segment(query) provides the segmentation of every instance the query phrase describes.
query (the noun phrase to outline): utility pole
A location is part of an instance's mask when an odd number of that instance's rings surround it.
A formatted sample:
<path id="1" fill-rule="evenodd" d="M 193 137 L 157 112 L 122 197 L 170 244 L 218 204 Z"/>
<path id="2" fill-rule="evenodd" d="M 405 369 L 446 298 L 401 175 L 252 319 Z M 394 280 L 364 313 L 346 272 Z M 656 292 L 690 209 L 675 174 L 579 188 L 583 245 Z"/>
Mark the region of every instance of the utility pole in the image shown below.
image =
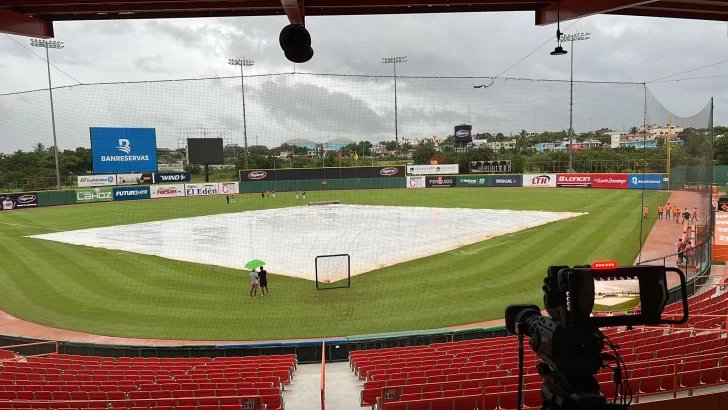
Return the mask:
<path id="1" fill-rule="evenodd" d="M 248 148 L 247 135 L 246 112 L 245 98 L 244 79 L 244 67 L 249 67 L 254 65 L 254 61 L 245 59 L 229 59 L 229 64 L 232 65 L 240 66 L 241 78 L 242 104 L 243 108 L 244 144 L 244 165 L 245 169 L 249 169 L 248 162 Z"/>
<path id="2" fill-rule="evenodd" d="M 382 58 L 382 64 L 393 64 L 394 80 L 394 101 L 395 107 L 395 132 L 396 152 L 399 157 L 399 150 L 398 127 L 398 115 L 397 92 L 397 76 L 396 65 L 399 63 L 404 63 L 408 61 L 406 56 L 397 56 L 393 57 L 386 57 Z"/>
<path id="3" fill-rule="evenodd" d="M 53 41 L 41 39 L 31 39 L 31 45 L 35 47 L 40 47 L 45 48 L 46 54 L 48 81 L 48 87 L 50 99 L 50 103 L 54 151 L 55 168 L 56 174 L 57 190 L 61 190 L 61 184 L 59 162 L 59 152 L 57 138 L 55 119 L 52 86 L 49 56 L 49 49 L 60 49 L 64 48 L 64 42 L 58 41 Z"/>
<path id="4" fill-rule="evenodd" d="M 570 123 L 569 128 L 569 172 L 573 172 L 573 75 L 574 53 L 574 41 L 584 41 L 590 39 L 590 33 L 575 33 L 573 34 L 567 34 L 562 36 L 562 41 L 567 41 L 571 42 L 571 55 L 570 72 L 571 70 L 570 79 L 570 114 L 569 119 Z"/>

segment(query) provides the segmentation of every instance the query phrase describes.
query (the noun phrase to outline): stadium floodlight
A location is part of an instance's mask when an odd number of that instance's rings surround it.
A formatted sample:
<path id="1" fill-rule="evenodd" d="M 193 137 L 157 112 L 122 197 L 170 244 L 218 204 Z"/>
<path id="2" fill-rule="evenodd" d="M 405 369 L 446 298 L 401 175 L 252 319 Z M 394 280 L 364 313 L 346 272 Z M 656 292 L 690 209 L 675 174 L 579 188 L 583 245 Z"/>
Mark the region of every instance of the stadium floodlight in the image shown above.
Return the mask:
<path id="1" fill-rule="evenodd" d="M 49 57 L 49 49 L 60 49 L 64 48 L 64 42 L 60 41 L 47 40 L 43 39 L 31 39 L 31 46 L 45 48 L 46 52 L 47 71 L 48 79 L 48 85 L 50 100 L 52 127 L 54 150 L 54 155 L 56 174 L 57 189 L 61 190 L 61 184 L 59 162 L 59 152 L 58 148 L 54 109 L 52 87 L 51 75 Z"/>
<path id="2" fill-rule="evenodd" d="M 408 61 L 406 56 L 396 56 L 392 57 L 382 57 L 382 64 L 392 64 L 394 69 L 394 91 L 395 113 L 395 134 L 396 152 L 399 156 L 398 129 L 398 115 L 397 92 L 397 73 L 396 68 L 397 64 L 404 63 Z"/>
<path id="3" fill-rule="evenodd" d="M 590 33 L 574 33 L 570 34 L 562 35 L 562 41 L 567 41 L 571 42 L 570 85 L 570 115 L 569 138 L 570 143 L 569 148 L 569 172 L 573 172 L 573 100 L 573 75 L 574 53 L 574 47 L 573 43 L 576 41 L 582 41 L 590 39 Z"/>
<path id="4" fill-rule="evenodd" d="M 241 79 L 242 102 L 243 106 L 244 146 L 244 165 L 245 169 L 249 169 L 248 162 L 248 149 L 247 134 L 246 111 L 245 101 L 244 78 L 244 67 L 250 67 L 254 65 L 254 61 L 246 59 L 229 59 L 229 65 L 240 66 Z"/>

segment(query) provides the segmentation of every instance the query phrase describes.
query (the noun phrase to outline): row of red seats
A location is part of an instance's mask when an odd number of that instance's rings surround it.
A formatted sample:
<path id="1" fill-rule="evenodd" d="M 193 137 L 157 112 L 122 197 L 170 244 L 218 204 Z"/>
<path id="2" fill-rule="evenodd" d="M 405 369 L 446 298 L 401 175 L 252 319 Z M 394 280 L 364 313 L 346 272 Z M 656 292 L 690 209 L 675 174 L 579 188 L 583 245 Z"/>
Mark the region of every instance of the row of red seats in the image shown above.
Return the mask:
<path id="1" fill-rule="evenodd" d="M 142 380 L 148 382 L 166 383 L 165 382 L 191 383 L 214 382 L 236 382 L 243 381 L 250 378 L 278 378 L 282 384 L 289 384 L 292 376 L 291 371 L 285 369 L 272 371 L 267 370 L 255 371 L 242 371 L 237 375 L 217 375 L 197 374 L 193 375 L 183 374 L 177 374 L 161 375 L 158 373 L 154 375 L 148 375 L 140 374 L 136 375 L 116 374 L 88 375 L 44 374 L 17 372 L 10 372 L 6 371 L 0 372 L 0 380 L 25 381 L 30 381 L 38 384 L 56 382 L 77 382 L 104 381 L 117 382 Z"/>
<path id="2" fill-rule="evenodd" d="M 55 410 L 250 410 L 250 407 L 244 404 L 200 405 L 179 405 L 175 406 L 123 407 L 83 407 L 66 407 L 48 406 L 42 407 L 35 403 L 34 407 L 29 404 L 20 404 L 14 407 L 8 403 L 4 403 L 0 402 L 0 409 L 14 410 L 15 409 L 21 409 L 25 410 L 30 408 L 41 409 L 47 409 L 51 408 Z"/>
<path id="3" fill-rule="evenodd" d="M 116 410 L 127 409 L 137 410 L 147 409 L 170 410 L 190 410 L 194 409 L 205 410 L 249 409 L 258 410 L 283 410 L 282 402 L 277 401 L 273 398 L 257 397 L 236 397 L 214 398 L 195 400 L 186 399 L 181 400 L 135 401 L 118 401 L 106 403 L 100 402 L 93 402 L 71 401 L 62 403 L 37 401 L 33 402 L 6 402 L 0 401 L 0 409 L 54 409 L 65 408 L 77 410 L 94 410 L 99 409 Z"/>
<path id="4" fill-rule="evenodd" d="M 124 399 L 148 399 L 171 398 L 206 397 L 225 396 L 262 396 L 266 395 L 280 394 L 280 390 L 276 388 L 241 388 L 237 389 L 208 389 L 186 390 L 170 390 L 132 391 L 125 393 Z M 95 400 L 108 400 L 108 395 L 104 392 L 66 391 L 0 391 L 0 400 L 44 400 L 48 401 L 71 400 L 80 400 L 84 401 Z M 99 393 L 94 395 L 94 398 L 91 398 L 91 393 Z"/>
<path id="5" fill-rule="evenodd" d="M 95 392 L 120 391 L 125 392 L 142 390 L 146 391 L 163 390 L 189 390 L 206 389 L 210 390 L 223 389 L 268 388 L 275 388 L 279 390 L 283 387 L 280 383 L 253 381 L 237 383 L 169 383 L 160 384 L 137 381 L 137 383 L 127 384 L 100 384 L 100 382 L 89 382 L 86 384 L 44 384 L 40 385 L 32 384 L 4 384 L 0 382 L 0 391 L 76 391 Z"/>

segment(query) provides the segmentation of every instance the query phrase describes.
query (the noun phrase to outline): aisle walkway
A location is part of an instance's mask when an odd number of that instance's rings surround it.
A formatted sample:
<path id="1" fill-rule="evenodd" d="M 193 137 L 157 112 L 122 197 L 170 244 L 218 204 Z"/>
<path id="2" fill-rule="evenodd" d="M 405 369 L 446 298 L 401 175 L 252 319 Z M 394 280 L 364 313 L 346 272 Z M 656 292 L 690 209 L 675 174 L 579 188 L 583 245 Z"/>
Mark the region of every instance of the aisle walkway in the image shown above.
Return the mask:
<path id="1" fill-rule="evenodd" d="M 663 257 L 677 252 L 677 241 L 682 233 L 682 224 L 675 223 L 674 220 L 658 220 L 654 225 L 642 248 L 635 261 L 635 265 L 640 261 L 646 261 Z M 700 205 L 701 197 L 697 192 L 678 191 L 673 191 L 667 202 L 678 206 L 682 209 L 687 208 L 692 212 L 692 209 Z M 675 267 L 676 257 L 671 257 L 666 260 L 666 266 L 670 266 Z M 699 215 L 700 223 L 704 225 L 706 215 Z M 650 217 L 656 217 L 656 210 L 650 210 Z"/>
<path id="2" fill-rule="evenodd" d="M 347 362 L 329 363 L 326 367 L 326 410 L 360 410 L 359 397 L 364 383 L 356 379 Z M 290 385 L 286 386 L 283 396 L 286 410 L 321 410 L 320 395 L 320 378 L 321 364 L 307 364 L 299 365 Z"/>

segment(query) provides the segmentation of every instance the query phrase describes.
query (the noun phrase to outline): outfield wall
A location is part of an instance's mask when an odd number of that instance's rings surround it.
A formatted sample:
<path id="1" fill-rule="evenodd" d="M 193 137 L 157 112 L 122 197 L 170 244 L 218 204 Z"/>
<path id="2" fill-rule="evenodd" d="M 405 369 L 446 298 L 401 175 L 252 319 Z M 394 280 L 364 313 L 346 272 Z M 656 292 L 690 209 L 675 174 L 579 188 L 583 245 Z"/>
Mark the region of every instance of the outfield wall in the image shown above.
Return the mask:
<path id="1" fill-rule="evenodd" d="M 82 182 L 91 186 L 71 190 L 12 193 L 5 194 L 13 204 L 13 209 L 89 203 L 179 197 L 222 195 L 242 193 L 307 191 L 418 188 L 440 189 L 445 188 L 525 187 L 548 188 L 558 187 L 624 189 L 669 189 L 668 174 L 550 174 L 494 175 L 473 174 L 463 175 L 434 175 L 404 176 L 403 167 L 359 167 L 345 173 L 346 168 L 316 169 L 310 172 L 288 172 L 284 174 L 276 173 L 262 175 L 260 170 L 247 172 L 242 182 L 202 183 L 161 183 L 154 185 L 108 185 L 92 186 L 102 184 L 141 181 L 122 174 L 103 177 L 97 176 L 92 180 L 87 179 Z M 190 179 L 188 173 L 158 173 L 147 175 L 150 180 L 158 183 L 162 179 L 170 181 Z M 275 179 L 279 176 L 286 177 L 316 176 L 325 171 L 327 179 Z M 327 178 L 331 171 L 340 178 Z"/>

